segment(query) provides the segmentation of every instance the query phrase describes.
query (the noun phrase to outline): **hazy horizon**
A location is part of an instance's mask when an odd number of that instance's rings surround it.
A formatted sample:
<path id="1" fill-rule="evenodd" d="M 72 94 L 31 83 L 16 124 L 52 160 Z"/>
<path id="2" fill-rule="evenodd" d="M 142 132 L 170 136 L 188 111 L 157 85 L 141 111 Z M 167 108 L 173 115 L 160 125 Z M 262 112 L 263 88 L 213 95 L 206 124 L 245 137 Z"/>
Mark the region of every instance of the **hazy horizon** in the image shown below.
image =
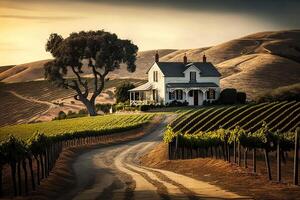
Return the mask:
<path id="1" fill-rule="evenodd" d="M 115 33 L 120 37 L 129 39 L 138 45 L 140 51 L 159 49 L 187 49 L 211 46 L 257 32 L 294 29 L 298 29 L 300 23 L 297 19 L 300 3 L 292 0 L 288 2 L 277 0 L 273 1 L 269 0 L 262 2 L 255 0 L 250 3 L 246 1 L 239 3 L 235 0 L 228 0 L 225 5 L 221 0 L 203 1 L 190 0 L 173 2 L 169 0 L 155 1 L 119 0 L 90 0 L 86 1 L 80 0 L 65 0 L 61 1 L 53 0 L 45 0 L 41 1 L 29 0 L 25 2 L 17 0 L 12 2 L 7 0 L 0 0 L 0 22 L 1 26 L 0 37 L 0 65 L 19 64 L 44 59 L 51 58 L 50 54 L 46 53 L 44 47 L 48 37 L 52 33 L 58 33 L 66 37 L 72 32 L 103 29 Z"/>

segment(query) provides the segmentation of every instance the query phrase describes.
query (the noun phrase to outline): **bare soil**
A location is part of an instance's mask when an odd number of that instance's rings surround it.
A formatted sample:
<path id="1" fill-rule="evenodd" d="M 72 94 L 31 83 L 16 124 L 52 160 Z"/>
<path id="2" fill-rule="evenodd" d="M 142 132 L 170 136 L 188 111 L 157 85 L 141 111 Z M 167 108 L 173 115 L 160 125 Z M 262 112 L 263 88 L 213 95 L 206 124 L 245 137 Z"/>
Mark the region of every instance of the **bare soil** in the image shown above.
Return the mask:
<path id="1" fill-rule="evenodd" d="M 167 170 L 184 175 L 216 185 L 226 190 L 233 191 L 240 195 L 249 196 L 253 197 L 255 199 L 268 199 L 272 200 L 293 199 L 300 199 L 300 187 L 285 183 L 278 183 L 267 180 L 267 179 L 263 171 L 256 174 L 251 173 L 249 169 L 245 169 L 240 167 L 235 164 L 224 162 L 226 161 L 207 158 L 202 158 L 182 160 L 167 160 L 167 144 L 161 143 L 150 152 L 142 157 L 140 161 L 142 165 L 149 167 Z M 258 168 L 263 169 L 264 162 L 258 162 Z"/>

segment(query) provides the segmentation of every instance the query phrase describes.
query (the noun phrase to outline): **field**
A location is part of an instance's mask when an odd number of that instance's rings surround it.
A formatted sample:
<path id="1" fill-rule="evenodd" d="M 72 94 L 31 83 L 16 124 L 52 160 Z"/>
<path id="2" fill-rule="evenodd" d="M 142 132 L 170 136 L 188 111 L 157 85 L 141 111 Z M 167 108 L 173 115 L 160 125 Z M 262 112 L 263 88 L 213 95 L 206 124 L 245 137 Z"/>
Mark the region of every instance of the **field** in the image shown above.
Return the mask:
<path id="1" fill-rule="evenodd" d="M 208 158 L 223 159 L 229 163 L 233 163 L 248 169 L 255 173 L 259 172 L 267 176 L 271 181 L 277 171 L 276 178 L 278 182 L 286 182 L 291 183 L 299 176 L 293 173 L 293 168 L 295 157 L 293 157 L 295 149 L 296 135 L 300 133 L 300 102 L 292 101 L 278 102 L 229 106 L 213 106 L 204 108 L 188 110 L 179 114 L 170 124 L 164 135 L 164 141 L 169 144 L 168 153 L 169 160 L 175 159 Z"/>
<path id="2" fill-rule="evenodd" d="M 233 106 L 219 106 L 189 110 L 180 114 L 170 125 L 175 132 L 188 133 L 193 134 L 202 131 L 211 131 L 216 130 L 221 127 L 225 129 L 232 129 L 238 126 L 249 132 L 254 132 L 261 128 L 263 121 L 266 122 L 267 126 L 273 131 L 287 132 L 295 130 L 297 126 L 300 126 L 300 103 L 292 101 L 293 102 L 280 102 L 268 103 L 252 104 Z"/>
<path id="3" fill-rule="evenodd" d="M 84 107 L 81 103 L 73 99 L 74 90 L 58 88 L 46 81 L 31 81 L 29 82 L 0 84 L 0 89 L 1 93 L 0 100 L 1 104 L 0 105 L 0 126 L 27 123 L 34 121 L 48 121 L 55 117 L 60 110 L 67 112 L 71 110 L 76 112 Z M 106 81 L 104 90 L 97 99 L 97 103 L 103 103 L 114 102 L 114 88 L 117 87 L 125 82 L 130 82 L 138 86 L 144 83 L 144 80 L 136 79 L 117 79 Z M 53 104 L 56 103 L 62 103 L 65 105 L 60 107 Z M 12 94 L 12 92 L 24 98 L 20 98 L 17 96 Z M 71 104 L 71 100 L 76 103 Z M 34 100 L 38 100 L 40 102 L 32 101 Z M 41 119 L 44 115 L 45 117 Z"/>
<path id="4" fill-rule="evenodd" d="M 10 134 L 15 136 L 18 138 L 25 140 L 29 138 L 36 132 L 44 133 L 47 136 L 62 135 L 67 134 L 82 134 L 90 132 L 98 132 L 109 131 L 114 129 L 123 128 L 127 129 L 136 127 L 148 121 L 152 118 L 154 114 L 137 114 L 127 115 L 128 114 L 121 115 L 116 115 L 110 115 L 91 117 L 85 117 L 72 119 L 60 120 L 48 122 L 39 123 L 31 124 L 23 124 L 11 126 L 8 126 L 0 128 L 0 141 L 5 140 Z"/>

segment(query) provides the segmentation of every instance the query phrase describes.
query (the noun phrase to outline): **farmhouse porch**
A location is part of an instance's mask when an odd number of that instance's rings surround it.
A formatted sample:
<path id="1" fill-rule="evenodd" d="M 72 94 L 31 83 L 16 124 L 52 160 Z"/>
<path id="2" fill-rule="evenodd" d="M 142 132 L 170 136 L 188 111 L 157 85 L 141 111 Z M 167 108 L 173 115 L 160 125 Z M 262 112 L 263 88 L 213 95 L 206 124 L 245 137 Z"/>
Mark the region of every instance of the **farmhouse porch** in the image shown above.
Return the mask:
<path id="1" fill-rule="evenodd" d="M 158 104 L 158 95 L 157 90 L 153 89 L 153 88 L 152 84 L 149 82 L 137 87 L 130 90 L 129 89 L 130 95 L 130 105 L 145 105 L 154 104 Z"/>
<path id="2" fill-rule="evenodd" d="M 186 101 L 190 106 L 196 106 L 203 105 L 204 100 L 205 101 L 212 101 L 217 99 L 216 95 L 218 86 L 214 83 L 170 83 L 166 84 L 166 89 L 168 96 L 168 102 L 171 102 L 175 100 L 177 101 L 184 102 Z"/>
<path id="3" fill-rule="evenodd" d="M 170 103 L 175 100 L 181 102 L 187 102 L 191 106 L 196 106 L 203 105 L 203 101 L 213 101 L 217 99 L 217 92 L 218 86 L 214 83 L 166 83 L 166 93 L 165 97 L 159 97 L 157 90 L 152 87 L 151 83 L 147 83 L 129 91 L 130 93 L 130 105 L 134 105 L 157 104 L 161 104 L 161 103 L 165 104 Z"/>

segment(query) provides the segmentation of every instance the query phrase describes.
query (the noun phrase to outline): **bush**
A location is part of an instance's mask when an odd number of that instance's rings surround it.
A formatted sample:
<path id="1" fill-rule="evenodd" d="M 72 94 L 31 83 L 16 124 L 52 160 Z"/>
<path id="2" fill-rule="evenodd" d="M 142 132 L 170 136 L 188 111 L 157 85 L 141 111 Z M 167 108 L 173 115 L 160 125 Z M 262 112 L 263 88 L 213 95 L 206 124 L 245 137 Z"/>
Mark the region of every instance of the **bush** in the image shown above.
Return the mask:
<path id="1" fill-rule="evenodd" d="M 246 103 L 246 99 L 247 97 L 245 92 L 237 92 L 237 102 L 241 104 L 245 104 Z"/>
<path id="2" fill-rule="evenodd" d="M 96 107 L 95 105 L 97 113 L 99 111 L 101 111 L 106 114 L 109 113 L 112 106 L 111 104 L 96 104 Z"/>
<path id="3" fill-rule="evenodd" d="M 222 91 L 220 95 L 220 103 L 223 104 L 233 104 L 237 103 L 237 90 L 233 88 L 227 88 L 223 90 Z"/>
<path id="4" fill-rule="evenodd" d="M 88 113 L 86 109 L 83 109 L 79 110 L 78 114 L 82 115 L 87 114 L 88 114 Z"/>
<path id="5" fill-rule="evenodd" d="M 140 111 L 146 111 L 150 110 L 150 107 L 152 106 L 148 105 L 140 105 L 139 108 Z"/>
<path id="6" fill-rule="evenodd" d="M 171 102 L 166 104 L 166 106 L 171 107 L 176 107 L 187 106 L 188 104 L 188 102 L 186 101 L 183 102 L 174 100 Z"/>
<path id="7" fill-rule="evenodd" d="M 116 101 L 117 103 L 124 102 L 128 101 L 130 99 L 130 95 L 129 90 L 135 88 L 135 86 L 131 83 L 127 82 L 129 83 L 125 83 L 122 85 L 117 87 L 116 89 L 115 98 L 116 96 Z"/>
<path id="8" fill-rule="evenodd" d="M 64 111 L 60 111 L 58 114 L 57 120 L 58 119 L 59 120 L 64 119 L 68 118 L 67 117 L 66 113 Z"/>

